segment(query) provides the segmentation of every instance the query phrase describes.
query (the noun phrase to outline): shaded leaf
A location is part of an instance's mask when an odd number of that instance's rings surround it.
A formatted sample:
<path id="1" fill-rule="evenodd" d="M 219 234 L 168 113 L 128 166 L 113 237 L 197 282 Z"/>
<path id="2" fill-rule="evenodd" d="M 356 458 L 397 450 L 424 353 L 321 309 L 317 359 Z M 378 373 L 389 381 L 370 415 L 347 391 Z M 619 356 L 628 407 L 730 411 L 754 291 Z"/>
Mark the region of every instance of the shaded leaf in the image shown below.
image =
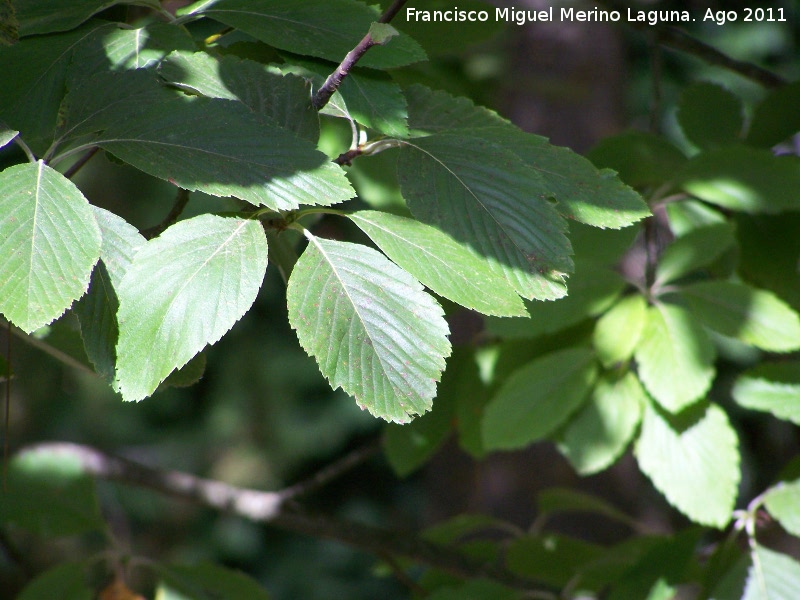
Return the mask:
<path id="1" fill-rule="evenodd" d="M 722 148 L 703 153 L 690 160 L 675 176 L 675 183 L 684 191 L 702 200 L 728 209 L 750 213 L 769 213 L 800 208 L 794 190 L 800 187 L 800 156 L 775 156 L 770 151 L 739 146 Z"/>
<path id="2" fill-rule="evenodd" d="M 7 145 L 15 139 L 20 132 L 11 129 L 7 127 L 4 123 L 0 122 L 0 149 Z"/>
<path id="3" fill-rule="evenodd" d="M 28 146 L 38 155 L 44 155 L 53 139 L 53 132 L 56 126 L 60 103 L 66 91 L 67 72 L 76 50 L 86 44 L 93 45 L 104 29 L 110 29 L 112 25 L 92 23 L 73 31 L 56 35 L 33 37 L 0 52 L 0 71 L 3 75 L 3 84 L 0 88 L 0 118 L 12 128 L 19 131 Z M 24 70 L 18 67 L 25 64 Z"/>
<path id="4" fill-rule="evenodd" d="M 712 263 L 724 253 L 734 243 L 733 228 L 725 222 L 694 229 L 674 241 L 665 249 L 658 262 L 656 273 L 656 283 L 660 285 L 675 280 L 696 270 Z"/>
<path id="5" fill-rule="evenodd" d="M 595 147 L 590 150 L 587 156 L 598 168 L 607 168 L 616 171 L 621 179 L 630 186 L 659 185 L 671 180 L 676 170 L 686 162 L 686 158 L 682 152 L 664 137 L 649 133 L 634 131 L 630 131 L 613 136 L 602 138 Z"/>
<path id="6" fill-rule="evenodd" d="M 735 383 L 731 392 L 732 396 L 736 402 L 745 408 L 769 412 L 777 418 L 790 421 L 800 426 L 800 363 L 794 361 L 781 363 L 763 363 L 739 376 Z"/>
<path id="7" fill-rule="evenodd" d="M 102 531 L 105 526 L 100 510 L 95 490 L 94 481 L 83 473 L 83 467 L 75 456 L 59 454 L 57 450 L 48 450 L 22 452 L 10 461 L 6 486 L 0 504 L 0 523 L 21 528 L 45 538 L 69 536 L 95 531 Z"/>
<path id="8" fill-rule="evenodd" d="M 639 466 L 671 504 L 697 523 L 722 529 L 730 520 L 736 499 L 740 477 L 738 439 L 724 411 L 716 405 L 709 405 L 700 415 L 687 415 L 682 420 L 671 419 L 648 402 L 635 452 Z"/>
<path id="9" fill-rule="evenodd" d="M 117 290 L 137 251 L 146 241 L 136 228 L 117 215 L 98 207 L 92 207 L 101 232 L 102 242 L 100 253 L 100 261 L 93 270 L 88 292 L 73 308 L 79 320 L 85 349 L 98 374 L 109 382 L 113 381 L 116 364 L 116 347 L 118 339 L 117 312 L 119 308 Z"/>
<path id="10" fill-rule="evenodd" d="M 160 600 L 204 600 L 211 598 L 222 600 L 269 600 L 270 597 L 257 581 L 241 572 L 209 562 L 203 562 L 195 565 L 176 565 L 160 566 L 157 570 L 163 579 L 155 596 Z"/>
<path id="11" fill-rule="evenodd" d="M 276 48 L 302 55 L 314 56 L 339 63 L 363 38 L 380 15 L 376 9 L 352 0 L 294 0 L 288 4 L 285 0 L 220 0 L 216 2 L 201 1 L 180 10 L 179 15 L 201 14 L 238 29 Z M 401 35 L 389 42 L 385 47 L 377 46 L 369 50 L 359 62 L 360 66 L 382 69 L 398 67 L 425 60 L 425 54 L 421 47 L 407 35 Z"/>
<path id="12" fill-rule="evenodd" d="M 73 0 L 66 4 L 60 0 L 13 0 L 20 27 L 20 35 L 25 36 L 36 34 L 59 32 L 73 29 L 104 9 L 124 2 L 124 0 Z"/>
<path id="13" fill-rule="evenodd" d="M 465 582 L 455 586 L 444 588 L 439 588 L 425 597 L 429 600 L 519 600 L 520 596 L 518 591 L 507 587 L 489 580 L 483 580 L 479 579 Z"/>
<path id="14" fill-rule="evenodd" d="M 59 317 L 74 301 L 85 293 L 93 267 L 100 255 L 101 235 L 89 204 L 75 185 L 58 172 L 39 161 L 10 167 L 0 174 L 0 188 L 4 192 L 0 200 L 0 255 L 6 257 L 0 263 L 0 311 L 14 324 L 29 333 Z"/>
<path id="15" fill-rule="evenodd" d="M 714 347 L 702 327 L 686 309 L 669 304 L 660 303 L 648 309 L 646 323 L 635 353 L 639 375 L 649 393 L 668 411 L 677 412 L 699 400 L 710 387 L 715 371 L 713 364 L 715 357 Z"/>
<path id="16" fill-rule="evenodd" d="M 796 109 L 800 101 L 800 82 L 795 81 L 774 90 L 759 104 L 755 108 L 746 141 L 750 145 L 769 148 L 785 140 L 800 131 L 800 115 Z"/>
<path id="17" fill-rule="evenodd" d="M 699 82 L 689 86 L 682 92 L 678 107 L 677 118 L 685 136 L 698 148 L 708 148 L 736 141 L 741 133 L 743 125 L 743 109 L 741 100 L 728 90 L 716 84 L 708 82 Z"/>
<path id="18" fill-rule="evenodd" d="M 633 438 L 641 419 L 642 408 L 646 400 L 646 395 L 634 373 L 629 372 L 616 380 L 607 376 L 600 379 L 591 393 L 587 402 L 568 423 L 558 436 L 558 447 L 579 474 L 586 475 L 597 473 L 612 465 L 625 450 Z"/>
<path id="19" fill-rule="evenodd" d="M 765 350 L 776 352 L 788 352 L 800 348 L 800 318 L 797 313 L 771 292 L 755 289 L 739 283 L 720 281 L 710 281 L 681 286 L 680 295 L 694 316 L 706 326 L 724 335 L 732 337 Z"/>
<path id="20" fill-rule="evenodd" d="M 741 600 L 794 600 L 800 596 L 800 563 L 788 555 L 770 550 L 758 544 L 755 551 L 751 553 L 752 559 L 746 582 L 744 593 Z"/>
<path id="21" fill-rule="evenodd" d="M 521 448 L 550 434 L 573 414 L 586 398 L 597 375 L 597 368 L 592 351 L 582 348 L 568 348 L 536 359 L 511 375 L 484 410 L 483 436 L 486 449 L 503 450 Z"/>
<path id="22" fill-rule="evenodd" d="M 214 344 L 249 310 L 260 288 L 267 265 L 267 241 L 260 223 L 252 220 L 222 217 L 207 214 L 180 222 L 170 227 L 159 237 L 149 241 L 137 252 L 117 291 L 120 304 L 118 318 L 120 335 L 117 347 L 117 373 L 119 388 L 125 400 L 139 400 L 151 394 L 174 369 L 181 367 L 208 344 Z"/>
<path id="23" fill-rule="evenodd" d="M 307 233 L 310 243 L 294 267 L 287 289 L 289 320 L 306 352 L 316 358 L 322 373 L 335 389 L 341 387 L 374 415 L 396 422 L 407 422 L 411 416 L 429 411 L 448 355 L 451 349 L 446 336 L 449 332 L 441 307 L 426 293 L 415 279 L 374 250 L 361 245 L 317 238 Z"/>
<path id="24" fill-rule="evenodd" d="M 511 286 L 491 269 L 486 260 L 438 229 L 411 219 L 375 211 L 359 211 L 348 216 L 367 234 L 390 259 L 436 293 L 457 303 L 485 314 L 507 316 L 527 315 L 524 305 Z"/>
<path id="25" fill-rule="evenodd" d="M 610 268 L 592 266 L 580 264 L 575 273 L 569 279 L 569 295 L 555 302 L 526 301 L 525 305 L 530 318 L 522 319 L 487 319 L 487 330 L 508 339 L 527 338 L 558 332 L 575 325 L 590 317 L 603 313 L 611 306 L 625 287 L 625 283 L 621 276 Z"/>
<path id="26" fill-rule="evenodd" d="M 647 319 L 647 302 L 641 294 L 633 294 L 623 298 L 602 316 L 597 321 L 593 334 L 593 344 L 598 358 L 604 366 L 609 367 L 629 360 L 638 344 Z"/>
<path id="27" fill-rule="evenodd" d="M 216 58 L 204 52 L 189 53 L 185 52 L 173 52 L 159 65 L 159 74 L 167 80 L 181 88 L 210 97 L 239 101 L 253 111 L 270 118 L 277 124 L 296 133 L 300 137 L 316 142 L 319 136 L 319 118 L 311 103 L 310 88 L 302 78 L 287 74 L 283 76 L 278 69 L 248 60 L 243 60 L 231 55 Z"/>
<path id="28" fill-rule="evenodd" d="M 402 192 L 414 216 L 443 230 L 490 260 L 495 271 L 504 276 L 520 295 L 527 298 L 553 299 L 565 295 L 564 275 L 572 269 L 570 244 L 565 235 L 566 223 L 549 203 L 538 194 L 538 176 L 507 150 L 478 138 L 444 135 L 438 135 L 405 142 L 397 165 Z M 431 188 L 437 190 L 436 196 L 430 193 Z"/>
<path id="29" fill-rule="evenodd" d="M 594 513 L 629 525 L 633 523 L 633 519 L 599 497 L 574 490 L 565 488 L 552 488 L 542 491 L 538 496 L 538 507 L 540 514 L 540 518 L 558 513 L 569 512 Z"/>
<path id="30" fill-rule="evenodd" d="M 120 120 L 108 127 L 96 143 L 122 160 L 143 171 L 189 190 L 200 190 L 215 196 L 235 196 L 257 205 L 264 205 L 276 210 L 294 210 L 301 204 L 334 204 L 350 198 L 353 192 L 341 168 L 331 162 L 308 142 L 279 127 L 271 125 L 238 102 L 229 100 L 201 98 L 187 99 L 177 98 L 170 102 L 156 105 L 130 119 Z"/>
<path id="31" fill-rule="evenodd" d="M 13 45 L 19 40 L 19 23 L 15 13 L 15 9 L 10 0 L 0 0 L 0 45 Z"/>
<path id="32" fill-rule="evenodd" d="M 511 542 L 506 550 L 505 559 L 509 570 L 523 577 L 537 581 L 559 588 L 563 587 L 575 579 L 584 566 L 598 559 L 605 550 L 599 545 L 557 534 L 548 534 L 540 536 L 528 536 L 519 538 Z"/>
<path id="33" fill-rule="evenodd" d="M 54 596 L 54 591 L 58 589 L 57 596 L 60 600 L 93 600 L 94 592 L 87 583 L 87 575 L 88 565 L 81 562 L 64 562 L 41 573 L 28 584 L 18 596 L 16 600 L 51 600 Z"/>

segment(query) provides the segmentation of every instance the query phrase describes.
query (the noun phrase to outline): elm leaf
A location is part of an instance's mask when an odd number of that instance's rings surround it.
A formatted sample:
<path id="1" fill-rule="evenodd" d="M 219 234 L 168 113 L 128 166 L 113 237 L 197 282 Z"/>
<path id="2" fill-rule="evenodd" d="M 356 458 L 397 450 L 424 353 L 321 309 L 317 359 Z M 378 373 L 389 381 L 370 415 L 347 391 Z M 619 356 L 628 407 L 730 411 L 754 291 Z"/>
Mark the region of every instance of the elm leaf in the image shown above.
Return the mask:
<path id="1" fill-rule="evenodd" d="M 295 265 L 288 284 L 287 297 L 290 323 L 297 333 L 301 346 L 317 360 L 321 371 L 334 389 L 339 388 L 354 396 L 359 405 L 380 418 L 401 423 L 429 410 L 451 348 L 447 337 L 449 330 L 441 308 L 423 289 L 417 280 L 373 249 L 357 244 L 318 238 L 306 232 L 310 243 Z"/>
<path id="2" fill-rule="evenodd" d="M 92 269 L 100 256 L 101 234 L 89 203 L 74 184 L 42 161 L 9 167 L 0 174 L 0 187 L 3 191 L 0 201 L 0 256 L 4 257 L 0 264 L 0 311 L 8 320 L 29 333 L 53 321 L 87 290 Z"/>
<path id="3" fill-rule="evenodd" d="M 160 236 L 148 242 L 139 249 L 119 286 L 119 341 L 116 348 L 118 386 L 125 400 L 140 400 L 152 394 L 158 386 L 174 369 L 182 367 L 208 344 L 214 344 L 245 314 L 255 300 L 267 267 L 267 240 L 259 221 L 206 214 L 174 224 Z"/>

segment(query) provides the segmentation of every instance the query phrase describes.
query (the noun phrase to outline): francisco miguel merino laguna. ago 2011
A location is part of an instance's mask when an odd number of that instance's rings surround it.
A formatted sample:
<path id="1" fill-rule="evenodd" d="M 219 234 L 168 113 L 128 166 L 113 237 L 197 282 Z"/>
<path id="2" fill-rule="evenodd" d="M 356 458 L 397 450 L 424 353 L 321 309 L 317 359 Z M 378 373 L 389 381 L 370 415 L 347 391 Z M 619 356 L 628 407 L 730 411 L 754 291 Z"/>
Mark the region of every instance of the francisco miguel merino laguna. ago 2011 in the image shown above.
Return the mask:
<path id="1" fill-rule="evenodd" d="M 602 10 L 597 8 L 586 10 L 562 7 L 557 11 L 552 7 L 540 10 L 520 9 L 508 7 L 494 9 L 494 21 L 524 25 L 528 23 L 564 21 L 575 22 L 618 22 L 623 20 L 623 12 L 616 10 Z M 734 21 L 751 22 L 786 22 L 784 8 L 747 8 L 736 10 L 713 10 L 709 8 L 702 13 L 702 22 L 711 21 L 719 25 Z M 481 10 L 463 10 L 455 6 L 451 9 L 443 10 L 420 10 L 409 6 L 406 10 L 406 22 L 441 22 L 446 23 L 469 22 L 489 22 L 493 11 Z M 691 22 L 696 20 L 688 10 L 637 10 L 628 8 L 624 15 L 627 22 L 645 23 L 649 24 Z"/>

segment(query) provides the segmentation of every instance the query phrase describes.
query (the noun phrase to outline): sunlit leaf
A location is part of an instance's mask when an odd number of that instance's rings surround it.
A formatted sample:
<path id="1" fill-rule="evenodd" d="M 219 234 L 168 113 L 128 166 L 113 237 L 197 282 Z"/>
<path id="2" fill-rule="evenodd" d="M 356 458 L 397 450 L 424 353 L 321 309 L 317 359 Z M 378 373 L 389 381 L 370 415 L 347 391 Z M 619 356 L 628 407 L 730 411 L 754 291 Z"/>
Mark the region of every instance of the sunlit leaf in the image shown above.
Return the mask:
<path id="1" fill-rule="evenodd" d="M 196 565 L 177 565 L 159 566 L 157 570 L 162 577 L 162 581 L 156 593 L 157 600 L 204 600 L 208 598 L 213 598 L 221 600 L 269 600 L 269 596 L 264 588 L 254 579 L 238 571 L 208 562 L 204 562 Z"/>
<path id="2" fill-rule="evenodd" d="M 736 498 L 740 478 L 738 440 L 725 412 L 717 405 L 710 405 L 698 414 L 682 415 L 680 419 L 671 418 L 648 402 L 635 452 L 639 466 L 670 503 L 694 521 L 704 525 L 722 528 L 730 521 Z"/>
<path id="3" fill-rule="evenodd" d="M 348 215 L 394 262 L 436 293 L 462 305 L 485 314 L 507 316 L 527 315 L 523 303 L 506 280 L 493 271 L 485 259 L 438 229 L 411 219 L 375 211 L 361 211 Z"/>
<path id="4" fill-rule="evenodd" d="M 726 222 L 695 229 L 678 238 L 665 249 L 658 262 L 656 273 L 656 284 L 663 284 L 677 279 L 713 262 L 734 244 L 733 229 Z"/>
<path id="5" fill-rule="evenodd" d="M 587 475 L 596 473 L 610 466 L 625 450 L 635 434 L 641 418 L 642 408 L 646 400 L 646 395 L 635 375 L 629 372 L 619 379 L 607 377 L 601 378 L 592 391 L 587 402 L 567 424 L 558 436 L 558 447 L 580 475 Z"/>
<path id="6" fill-rule="evenodd" d="M 635 352 L 639 375 L 649 393 L 668 411 L 676 412 L 700 399 L 710 387 L 715 372 L 713 364 L 715 356 L 714 348 L 699 322 L 685 309 L 670 304 L 660 303 L 648 309 L 646 323 Z"/>
<path id="7" fill-rule="evenodd" d="M 120 335 L 117 347 L 117 373 L 119 388 L 125 400 L 139 400 L 150 395 L 173 370 L 182 366 L 207 345 L 215 343 L 249 310 L 260 288 L 267 265 L 267 240 L 258 221 L 202 215 L 174 225 L 139 249 L 117 290 L 120 306 L 118 317 Z"/>
<path id="8" fill-rule="evenodd" d="M 511 375 L 487 406 L 484 414 L 483 435 L 486 448 L 495 450 L 521 448 L 552 433 L 572 415 L 586 398 L 597 375 L 597 368 L 592 351 L 582 348 L 568 348 L 536 359 Z"/>
<path id="9" fill-rule="evenodd" d="M 623 298 L 597 321 L 593 334 L 593 344 L 598 358 L 603 365 L 607 367 L 629 360 L 638 344 L 647 319 L 647 305 L 643 296 L 639 294 L 633 294 Z"/>
<path id="10" fill-rule="evenodd" d="M 736 402 L 745 408 L 769 412 L 777 418 L 790 421 L 800 426 L 800 363 L 796 361 L 779 363 L 763 363 L 739 376 L 734 385 L 731 392 L 732 396 Z"/>
<path id="11" fill-rule="evenodd" d="M 744 592 L 741 600 L 794 600 L 800 596 L 800 564 L 793 558 L 785 554 L 773 551 L 758 544 L 752 556 L 752 561 L 749 569 Z"/>
<path id="12" fill-rule="evenodd" d="M 780 482 L 768 490 L 764 495 L 764 504 L 774 518 L 778 520 L 783 527 L 790 533 L 796 536 L 800 536 L 800 481 L 795 481 L 791 482 Z"/>
<path id="13" fill-rule="evenodd" d="M 93 267 L 100 255 L 101 235 L 90 205 L 75 185 L 58 172 L 39 161 L 10 167 L 0 174 L 0 187 L 3 191 L 0 201 L 0 253 L 4 258 L 0 263 L 0 311 L 14 324 L 29 333 L 59 317 L 74 301 L 85 293 Z"/>
<path id="14" fill-rule="evenodd" d="M 444 358 L 450 354 L 449 330 L 441 308 L 423 289 L 415 279 L 374 250 L 361 245 L 318 238 L 308 234 L 309 245 L 296 264 L 289 281 L 287 294 L 290 322 L 306 352 L 315 357 L 323 374 L 335 389 L 340 387 L 355 397 L 358 404 L 377 416 L 396 422 L 407 422 L 412 416 L 429 411 L 445 364 Z"/>
<path id="15" fill-rule="evenodd" d="M 800 349 L 800 318 L 797 313 L 771 292 L 755 289 L 737 282 L 709 281 L 687 285 L 680 288 L 680 295 L 693 315 L 706 326 L 724 335 L 735 338 L 762 349 L 775 352 L 787 352 Z"/>

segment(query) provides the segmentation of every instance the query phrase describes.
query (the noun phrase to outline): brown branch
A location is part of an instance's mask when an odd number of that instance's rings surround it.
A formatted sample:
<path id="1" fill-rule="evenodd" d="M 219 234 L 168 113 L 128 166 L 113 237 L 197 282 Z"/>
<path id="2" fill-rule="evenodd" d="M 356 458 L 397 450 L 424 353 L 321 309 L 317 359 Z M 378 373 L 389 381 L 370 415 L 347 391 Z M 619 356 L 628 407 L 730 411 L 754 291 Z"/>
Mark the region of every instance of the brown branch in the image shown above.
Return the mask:
<path id="1" fill-rule="evenodd" d="M 370 48 L 378 44 L 368 32 L 362 39 L 345 57 L 337 68 L 328 77 L 324 83 L 314 95 L 311 103 L 318 112 L 325 106 L 347 76 L 351 70 Z M 384 12 L 378 20 L 379 23 L 389 23 L 408 0 L 395 0 L 391 6 Z"/>
<path id="2" fill-rule="evenodd" d="M 98 151 L 100 147 L 93 147 L 81 156 L 70 168 L 65 171 L 64 175 L 67 179 L 71 179 Z"/>
<path id="3" fill-rule="evenodd" d="M 142 235 L 147 239 L 151 239 L 158 236 L 170 226 L 175 223 L 185 208 L 189 201 L 190 196 L 189 191 L 183 188 L 178 188 L 174 204 L 170 211 L 160 223 L 152 227 L 146 229 L 142 231 Z"/>
<path id="4" fill-rule="evenodd" d="M 182 472 L 155 469 L 123 458 L 108 455 L 92 447 L 64 442 L 35 444 L 21 450 L 21 454 L 42 452 L 55 453 L 77 460 L 85 474 L 98 478 L 150 489 L 163 494 L 233 514 L 254 521 L 297 533 L 340 542 L 381 557 L 403 557 L 421 565 L 441 570 L 461 578 L 488 578 L 513 588 L 531 592 L 548 593 L 542 586 L 514 574 L 499 565 L 482 562 L 448 547 L 427 542 L 415 534 L 392 531 L 355 522 L 336 520 L 326 516 L 309 514 L 289 505 L 292 495 L 284 491 L 268 492 L 231 486 L 222 482 L 204 479 Z"/>

